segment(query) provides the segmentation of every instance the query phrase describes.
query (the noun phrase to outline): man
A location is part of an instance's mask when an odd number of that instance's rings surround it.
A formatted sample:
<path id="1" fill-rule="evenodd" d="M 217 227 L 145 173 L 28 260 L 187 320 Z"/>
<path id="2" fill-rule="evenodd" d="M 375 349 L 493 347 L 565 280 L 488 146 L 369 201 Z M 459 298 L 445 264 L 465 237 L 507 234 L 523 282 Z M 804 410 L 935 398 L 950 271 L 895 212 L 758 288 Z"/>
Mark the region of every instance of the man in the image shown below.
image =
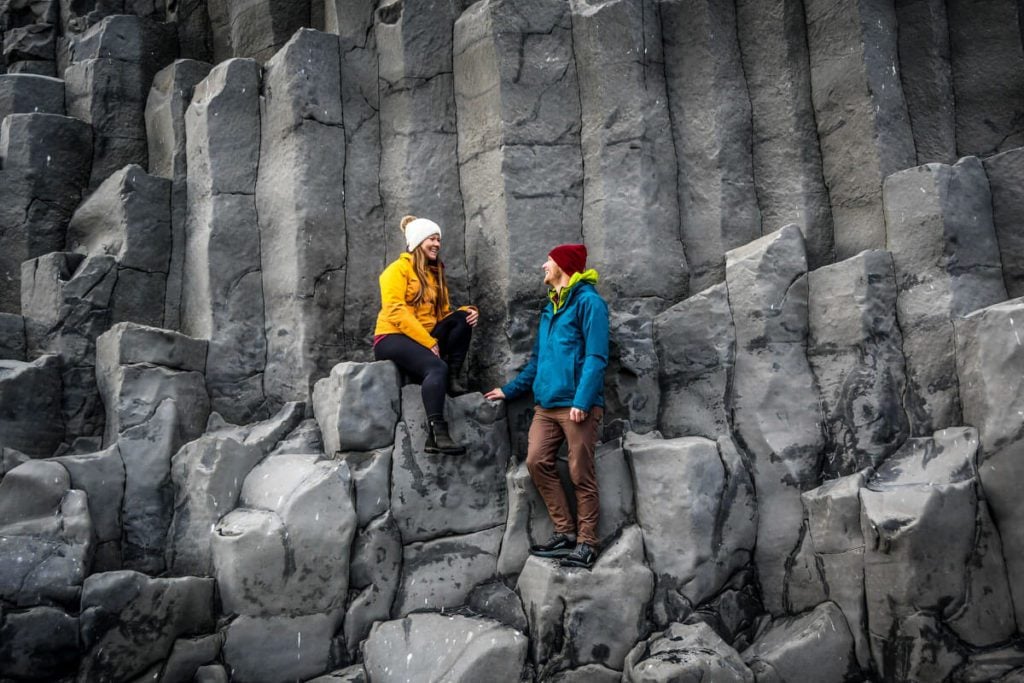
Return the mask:
<path id="1" fill-rule="evenodd" d="M 531 553 L 544 557 L 560 557 L 562 566 L 593 567 L 597 554 L 598 490 L 595 471 L 595 448 L 604 406 L 603 387 L 608 355 L 608 307 L 594 287 L 598 279 L 597 271 L 586 269 L 586 248 L 578 243 L 555 247 L 543 265 L 544 281 L 551 289 L 540 319 L 538 334 L 528 364 L 511 382 L 484 395 L 490 400 L 513 399 L 532 389 L 536 404 L 528 439 L 527 465 L 532 479 L 544 500 L 554 526 L 554 535 L 545 543 L 532 546 Z M 563 441 L 568 443 L 568 462 L 577 502 L 578 525 L 573 521 L 555 465 L 556 455 Z"/>

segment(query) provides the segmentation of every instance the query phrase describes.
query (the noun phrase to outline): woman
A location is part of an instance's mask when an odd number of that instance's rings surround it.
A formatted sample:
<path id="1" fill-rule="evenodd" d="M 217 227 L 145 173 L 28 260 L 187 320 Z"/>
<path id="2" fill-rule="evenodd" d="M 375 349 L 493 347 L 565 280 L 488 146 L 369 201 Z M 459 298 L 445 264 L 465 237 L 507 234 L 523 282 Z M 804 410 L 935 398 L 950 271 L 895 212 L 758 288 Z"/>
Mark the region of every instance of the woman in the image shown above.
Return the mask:
<path id="1" fill-rule="evenodd" d="M 457 377 L 468 351 L 472 329 L 478 323 L 479 313 L 475 307 L 465 306 L 452 313 L 442 262 L 438 258 L 441 242 L 441 229 L 435 222 L 407 215 L 401 222 L 408 250 L 386 268 L 379 278 L 382 305 L 375 328 L 374 353 L 376 360 L 392 360 L 404 371 L 421 381 L 423 401 L 429 424 L 425 452 L 459 455 L 465 453 L 465 448 L 451 439 L 444 417 L 445 392 L 449 376 Z"/>

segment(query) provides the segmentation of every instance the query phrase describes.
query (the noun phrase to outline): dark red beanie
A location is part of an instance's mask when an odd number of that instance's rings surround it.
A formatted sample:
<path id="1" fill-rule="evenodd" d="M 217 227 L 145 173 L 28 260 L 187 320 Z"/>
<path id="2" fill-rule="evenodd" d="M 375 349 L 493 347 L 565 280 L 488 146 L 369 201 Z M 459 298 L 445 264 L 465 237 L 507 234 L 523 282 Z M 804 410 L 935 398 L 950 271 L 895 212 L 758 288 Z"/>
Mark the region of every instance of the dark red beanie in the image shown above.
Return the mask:
<path id="1" fill-rule="evenodd" d="M 549 252 L 549 256 L 566 274 L 571 275 L 586 270 L 586 265 L 587 251 L 585 245 L 581 244 L 564 244 L 556 247 Z"/>

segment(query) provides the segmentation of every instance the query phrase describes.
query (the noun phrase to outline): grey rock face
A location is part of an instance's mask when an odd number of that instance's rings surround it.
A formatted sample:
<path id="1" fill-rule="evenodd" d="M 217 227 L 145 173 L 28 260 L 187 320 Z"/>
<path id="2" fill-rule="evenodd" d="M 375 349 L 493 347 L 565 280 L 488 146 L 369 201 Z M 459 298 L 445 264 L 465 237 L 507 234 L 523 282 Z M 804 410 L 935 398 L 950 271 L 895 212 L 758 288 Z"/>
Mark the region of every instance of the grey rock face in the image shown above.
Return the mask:
<path id="1" fill-rule="evenodd" d="M 550 249 L 560 243 L 579 242 L 582 228 L 583 171 L 580 144 L 581 113 L 571 39 L 571 19 L 567 2 L 489 0 L 472 6 L 455 22 L 454 45 L 455 99 L 458 111 L 458 147 L 460 176 L 466 216 L 466 260 L 473 277 L 470 284 L 473 302 L 481 308 L 479 371 L 480 383 L 498 385 L 507 380 L 506 372 L 524 362 L 532 346 L 542 280 L 540 269 Z M 531 67 L 521 72 L 518 64 L 530 63 Z"/>
<path id="2" fill-rule="evenodd" d="M 1024 295 L 1024 239 L 1022 239 L 1021 212 L 1024 208 L 1024 147 L 1002 153 L 982 160 L 991 191 L 993 220 L 1000 251 L 1004 282 L 1009 296 L 1016 297 Z"/>
<path id="3" fill-rule="evenodd" d="M 852 638 L 842 611 L 832 603 L 826 601 L 807 614 L 797 617 L 789 617 L 775 620 L 767 631 L 749 648 L 743 652 L 743 658 L 757 680 L 800 680 L 812 672 L 816 681 L 862 681 L 854 655 Z"/>
<path id="4" fill-rule="evenodd" d="M 87 493 L 89 511 L 92 521 L 95 539 L 98 544 L 111 543 L 119 545 L 121 538 L 121 512 L 125 482 L 125 468 L 118 447 L 114 445 L 104 450 L 93 453 L 78 455 L 70 455 L 53 458 L 52 462 L 58 463 L 66 469 L 70 478 L 70 487 Z"/>
<path id="5" fill-rule="evenodd" d="M 61 79 L 31 74 L 1 74 L 0 79 L 0 122 L 9 114 L 32 113 L 40 113 L 65 115 L 64 100 L 64 84 Z"/>
<path id="6" fill-rule="evenodd" d="M 82 644 L 87 653 L 78 672 L 83 680 L 124 680 L 143 673 L 153 664 L 167 658 L 178 637 L 211 632 L 214 626 L 213 598 L 214 584 L 212 579 L 189 577 L 171 579 L 151 578 L 133 571 L 119 571 L 91 575 L 83 586 L 80 617 Z"/>
<path id="7" fill-rule="evenodd" d="M 199 668 L 214 661 L 219 655 L 223 642 L 223 637 L 220 633 L 192 638 L 179 638 L 175 643 L 169 655 L 161 673 L 161 680 L 170 683 L 187 683 L 192 680 Z"/>
<path id="8" fill-rule="evenodd" d="M 232 673 L 232 680 L 242 680 L 257 683 L 277 683 L 288 680 L 305 680 L 330 669 L 336 663 L 332 655 L 332 641 L 341 617 L 336 613 L 320 613 L 310 615 L 261 617 L 239 616 L 227 627 L 223 655 L 227 667 Z M 223 682 L 229 680 L 224 672 Z"/>
<path id="9" fill-rule="evenodd" d="M 890 174 L 913 165 L 916 159 L 913 136 L 897 68 L 898 54 L 896 17 L 893 4 L 858 2 L 854 0 L 809 0 L 805 4 L 810 64 L 811 88 L 822 158 L 822 166 L 832 205 L 836 259 L 846 259 L 866 249 L 877 249 L 885 246 L 886 228 L 882 210 L 882 180 Z"/>
<path id="10" fill-rule="evenodd" d="M 403 554 L 401 536 L 389 511 L 373 521 L 357 533 L 354 539 L 350 567 L 350 591 L 359 591 L 350 600 L 344 623 L 344 637 L 350 657 L 355 657 L 361 643 L 365 640 L 375 622 L 388 620 L 391 615 L 391 607 L 399 585 Z"/>
<path id="11" fill-rule="evenodd" d="M 894 5 L 899 29 L 898 36 L 899 70 L 917 154 L 917 163 L 953 163 L 957 157 L 953 79 L 950 63 L 950 35 L 946 5 L 942 0 L 901 0 Z"/>
<path id="12" fill-rule="evenodd" d="M 493 619 L 524 633 L 528 630 L 528 623 L 520 600 L 517 594 L 503 582 L 499 580 L 478 586 L 469 597 L 469 608 L 484 617 Z"/>
<path id="13" fill-rule="evenodd" d="M 406 616 L 415 610 L 441 610 L 465 604 L 474 587 L 495 577 L 498 553 L 504 529 L 504 525 L 466 535 L 449 537 L 406 545 L 403 552 L 402 577 L 392 611 L 394 617 Z"/>
<path id="14" fill-rule="evenodd" d="M 903 340 L 896 317 L 897 290 L 891 254 L 883 251 L 869 250 L 847 260 L 809 273 L 808 319 L 809 323 L 808 358 L 821 391 L 826 442 L 824 472 L 827 477 L 845 476 L 869 466 L 877 466 L 909 437 L 909 425 L 902 404 L 906 384 Z"/>
<path id="15" fill-rule="evenodd" d="M 323 436 L 325 452 L 330 455 L 345 451 L 366 451 L 386 446 L 393 442 L 395 426 L 400 414 L 400 387 L 397 366 L 390 362 L 378 362 L 366 364 L 345 362 L 334 365 L 328 377 L 316 382 L 312 396 L 313 409 Z"/>
<path id="16" fill-rule="evenodd" d="M 262 87 L 262 135 L 256 197 L 260 231 L 261 269 L 266 318 L 267 361 L 263 384 L 269 401 L 275 405 L 288 401 L 308 401 L 315 381 L 328 374 L 341 349 L 344 313 L 346 248 L 344 217 L 344 190 L 338 179 L 345 167 L 345 135 L 342 120 L 339 44 L 338 37 L 303 28 L 266 63 Z"/>
<path id="17" fill-rule="evenodd" d="M 60 362 L 55 356 L 49 355 L 30 363 L 18 361 L 0 361 L 0 405 L 4 418 L 0 425 L 0 441 L 3 445 L 37 457 L 50 457 L 63 438 L 64 429 L 60 403 Z"/>
<path id="18" fill-rule="evenodd" d="M 245 0 L 241 2 L 231 2 L 227 0 L 214 0 L 209 3 L 208 9 L 213 35 L 214 61 L 219 63 L 232 57 L 251 58 L 263 63 L 278 51 L 292 36 L 295 31 L 310 24 L 310 0 Z"/>
<path id="19" fill-rule="evenodd" d="M 455 457 L 425 453 L 423 449 L 427 431 L 426 420 L 417 385 L 407 385 L 402 391 L 402 420 L 396 429 L 391 478 L 392 511 L 405 543 L 495 528 L 504 523 L 506 514 L 504 475 L 510 452 L 503 404 L 485 401 L 480 394 L 467 394 L 446 402 L 447 419 L 454 440 L 467 445 L 468 451 L 465 456 Z"/>
<path id="20" fill-rule="evenodd" d="M 390 509 L 390 479 L 393 448 L 391 446 L 373 451 L 341 454 L 340 458 L 347 463 L 351 471 L 355 490 L 357 518 L 359 526 L 363 527 Z"/>
<path id="21" fill-rule="evenodd" d="M 758 523 L 753 485 L 738 453 L 727 436 L 718 443 L 698 437 L 665 440 L 655 436 L 630 435 L 625 439 L 624 446 L 636 485 L 637 521 L 643 535 L 645 555 L 657 581 L 653 614 L 656 623 L 663 626 L 686 617 L 692 609 L 720 591 L 731 575 L 751 560 Z"/>
<path id="22" fill-rule="evenodd" d="M 743 71 L 749 94 L 752 119 L 752 148 L 753 176 L 761 212 L 762 232 L 766 234 L 790 223 L 798 224 L 804 236 L 809 266 L 815 268 L 834 261 L 834 245 L 832 212 L 824 180 L 811 94 L 811 80 L 808 62 L 807 32 L 802 1 L 766 2 L 762 0 L 743 0 L 736 3 L 737 28 Z"/>
<path id="23" fill-rule="evenodd" d="M 901 675 L 892 662 L 899 662 L 898 649 L 904 640 L 915 637 L 917 613 L 941 621 L 964 641 L 978 646 L 1003 641 L 1014 629 L 1014 618 L 1004 566 L 998 560 L 1002 548 L 984 504 L 979 505 L 975 456 L 978 445 L 977 432 L 971 428 L 954 428 L 936 432 L 934 437 L 911 439 L 882 466 L 861 492 L 862 525 L 865 541 L 864 574 L 870 643 L 876 669 L 882 676 Z M 912 622 L 904 631 L 904 620 Z"/>
<path id="24" fill-rule="evenodd" d="M 177 61 L 156 73 L 147 99 L 145 115 L 148 149 L 149 172 L 153 175 L 171 179 L 170 234 L 170 250 L 163 321 L 163 326 L 173 329 L 180 328 L 180 309 L 187 212 L 187 153 L 185 139 L 185 114 L 192 97 L 195 86 L 209 74 L 212 65 L 188 59 Z"/>
<path id="25" fill-rule="evenodd" d="M 955 370 L 952 319 L 1007 298 L 996 237 L 992 222 L 991 201 L 983 166 L 976 158 L 968 157 L 951 166 L 931 164 L 904 171 L 885 179 L 885 206 L 888 248 L 892 252 L 898 288 L 897 310 L 907 364 L 908 390 L 904 401 L 914 436 L 926 435 L 932 430 L 959 424 L 961 412 Z"/>
<path id="26" fill-rule="evenodd" d="M 146 88 L 157 72 L 174 61 L 178 50 L 175 26 L 131 13 L 119 13 L 102 19 L 74 38 L 71 47 L 73 61 L 84 61 L 90 59 L 112 59 L 142 65 L 146 78 Z"/>
<path id="27" fill-rule="evenodd" d="M 92 143 L 92 133 L 88 125 L 72 118 L 51 114 L 8 114 L 0 125 L 0 200 L 0 284 L 0 311 L 20 313 L 20 275 L 23 262 L 64 248 L 65 230 L 89 177 Z"/>
<path id="28" fill-rule="evenodd" d="M 12 29 L 5 32 L 3 43 L 3 54 L 7 63 L 12 64 L 12 74 L 17 66 L 22 68 L 17 71 L 53 76 L 53 62 L 55 55 L 56 33 L 54 26 L 48 23 L 37 23 Z"/>
<path id="29" fill-rule="evenodd" d="M 655 683 L 664 681 L 711 680 L 727 683 L 754 683 L 754 676 L 736 651 L 731 647 L 706 623 L 690 624 L 673 623 L 664 631 L 655 633 L 632 649 L 625 661 L 622 680 L 628 683 Z"/>
<path id="30" fill-rule="evenodd" d="M 25 320 L 23 316 L 7 313 L 0 313 L 0 360 L 7 360 L 26 361 L 26 345 Z"/>
<path id="31" fill-rule="evenodd" d="M 581 139 L 584 168 L 583 237 L 588 246 L 589 258 L 617 297 L 657 297 L 673 302 L 686 296 L 689 273 L 682 245 L 675 174 L 676 164 L 665 86 L 665 71 L 657 6 L 652 0 L 637 2 L 619 0 L 598 5 L 580 1 L 572 3 L 573 52 L 578 73 L 582 119 Z M 636 230 L 626 230 L 623 226 L 644 226 Z"/>
<path id="32" fill-rule="evenodd" d="M 957 150 L 959 155 L 989 156 L 1024 144 L 1024 130 L 1021 125 L 1024 108 L 1024 53 L 1020 28 L 1021 7 L 1011 0 L 983 3 L 973 0 L 955 0 L 946 4 L 949 19 L 952 73 L 956 100 L 956 124 Z"/>
<path id="33" fill-rule="evenodd" d="M 604 549 L 591 571 L 560 568 L 556 561 L 530 556 L 516 584 L 529 621 L 534 646 L 531 656 L 539 676 L 543 677 L 568 668 L 594 663 L 621 671 L 627 654 L 641 635 L 641 620 L 653 593 L 654 581 L 651 571 L 643 564 L 643 541 L 640 528 L 633 526 L 625 529 L 619 539 Z"/>
<path id="34" fill-rule="evenodd" d="M 820 476 L 820 457 L 824 441 L 820 425 L 819 391 L 806 356 L 808 327 L 806 263 L 801 234 L 795 225 L 788 227 L 727 254 L 727 283 L 736 332 L 736 354 L 731 398 L 734 434 L 749 460 L 758 503 L 758 541 L 755 555 L 766 606 L 773 614 L 781 614 L 787 559 L 797 546 L 801 514 L 799 494 L 816 486 Z"/>
<path id="35" fill-rule="evenodd" d="M 54 678 L 73 672 L 78 663 L 78 619 L 70 616 L 62 610 L 50 607 L 37 607 L 22 612 L 12 613 L 0 620 L 0 675 L 24 678 Z"/>
<path id="36" fill-rule="evenodd" d="M 1018 299 L 979 310 L 956 323 L 957 366 L 961 387 L 965 423 L 977 426 L 981 444 L 978 468 L 986 498 L 1002 538 L 1006 568 L 1018 623 L 1024 623 L 1024 542 L 1018 522 L 1024 511 L 1016 492 L 1022 474 L 1020 459 L 1022 415 L 1021 394 L 1016 385 L 1022 379 L 1019 369 L 1024 361 L 1024 351 L 1016 327 L 1024 310 L 1024 302 Z"/>
<path id="37" fill-rule="evenodd" d="M 445 680 L 520 680 L 527 655 L 527 639 L 519 632 L 486 619 L 425 613 L 410 615 L 400 620 L 377 623 L 363 646 L 364 665 L 369 680 L 383 682 L 411 680 L 435 682 Z"/>
<path id="38" fill-rule="evenodd" d="M 659 430 L 667 437 L 692 436 L 715 438 L 729 430 L 728 386 L 735 356 L 735 332 L 725 283 L 708 288 L 675 305 L 658 315 L 654 321 L 654 340 L 659 363 L 659 382 L 661 393 L 658 421 Z"/>
<path id="39" fill-rule="evenodd" d="M 605 406 L 603 439 L 608 439 L 620 433 L 616 425 L 623 425 L 634 431 L 647 432 L 656 428 L 659 410 L 658 361 L 654 341 L 654 317 L 665 308 L 662 300 L 650 297 L 614 300 L 609 310 L 610 342 L 608 365 L 605 375 Z"/>
<path id="40" fill-rule="evenodd" d="M 266 356 L 264 306 L 256 210 L 254 195 L 259 154 L 259 99 L 260 69 L 253 60 L 229 60 L 218 65 L 195 89 L 186 116 L 189 206 L 181 310 L 182 332 L 210 340 L 207 381 L 213 409 L 236 424 L 264 415 L 262 377 Z"/>
<path id="41" fill-rule="evenodd" d="M 724 279 L 724 253 L 761 236 L 761 218 L 754 186 L 751 152 L 751 112 L 736 33 L 736 17 L 733 5 L 696 0 L 677 0 L 660 4 L 664 42 L 668 99 L 679 166 L 677 176 L 683 240 L 690 269 L 690 291 L 699 291 Z"/>

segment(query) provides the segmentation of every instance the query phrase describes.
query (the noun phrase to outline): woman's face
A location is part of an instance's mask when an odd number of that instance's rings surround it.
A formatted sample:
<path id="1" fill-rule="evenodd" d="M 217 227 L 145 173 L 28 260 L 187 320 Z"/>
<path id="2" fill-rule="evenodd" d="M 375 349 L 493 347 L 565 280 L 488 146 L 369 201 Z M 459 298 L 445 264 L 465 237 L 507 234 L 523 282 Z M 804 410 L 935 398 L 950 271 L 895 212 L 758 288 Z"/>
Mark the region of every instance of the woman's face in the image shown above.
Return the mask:
<path id="1" fill-rule="evenodd" d="M 441 243 L 441 238 L 439 234 L 433 234 L 425 239 L 418 247 L 429 260 L 437 260 L 440 249 Z"/>

